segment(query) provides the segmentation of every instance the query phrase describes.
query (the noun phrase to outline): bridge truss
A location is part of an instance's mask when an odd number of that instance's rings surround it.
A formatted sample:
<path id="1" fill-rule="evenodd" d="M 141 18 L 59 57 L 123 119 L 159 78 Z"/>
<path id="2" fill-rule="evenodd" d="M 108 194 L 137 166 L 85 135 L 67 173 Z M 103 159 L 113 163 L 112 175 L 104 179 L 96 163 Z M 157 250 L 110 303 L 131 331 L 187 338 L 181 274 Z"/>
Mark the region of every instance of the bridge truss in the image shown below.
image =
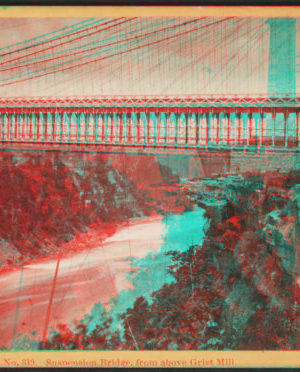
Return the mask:
<path id="1" fill-rule="evenodd" d="M 171 109 L 191 109 L 218 108 L 228 109 L 232 108 L 239 109 L 245 108 L 249 110 L 254 109 L 260 109 L 269 111 L 273 108 L 300 109 L 300 97 L 289 95 L 278 96 L 268 95 L 243 96 L 237 95 L 231 95 L 179 96 L 131 96 L 126 95 L 122 96 L 113 96 L 69 97 L 14 97 L 0 98 L 0 110 L 19 108 L 27 109 L 34 108 L 84 108 L 88 109 L 97 108 L 137 108 L 142 109 L 153 108 L 166 110 Z"/>

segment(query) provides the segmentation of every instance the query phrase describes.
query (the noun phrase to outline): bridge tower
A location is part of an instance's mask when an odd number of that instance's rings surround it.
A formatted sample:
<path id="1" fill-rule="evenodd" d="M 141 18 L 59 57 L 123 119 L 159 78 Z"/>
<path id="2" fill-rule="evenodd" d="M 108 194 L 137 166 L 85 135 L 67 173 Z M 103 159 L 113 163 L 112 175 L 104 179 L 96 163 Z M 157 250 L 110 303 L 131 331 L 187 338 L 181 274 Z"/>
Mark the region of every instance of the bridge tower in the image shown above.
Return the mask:
<path id="1" fill-rule="evenodd" d="M 296 53 L 296 18 L 269 18 L 266 22 L 270 27 L 269 61 L 268 80 L 268 94 L 273 95 L 278 95 L 287 94 L 291 96 L 295 96 L 296 88 L 295 57 Z"/>
<path id="2" fill-rule="evenodd" d="M 269 68 L 268 79 L 268 94 L 280 95 L 285 94 L 295 98 L 296 92 L 296 74 L 295 69 L 296 65 L 295 61 L 296 53 L 296 18 L 274 18 L 267 21 L 270 26 Z M 296 224 L 295 255 L 295 272 L 296 274 L 294 279 L 295 305 L 299 304 L 300 300 L 300 269 L 299 271 L 300 263 L 299 247 L 300 237 L 299 220 Z M 295 347 L 299 346 L 300 335 L 298 331 L 295 335 Z M 295 328 L 299 329 L 300 322 L 295 311 Z"/>

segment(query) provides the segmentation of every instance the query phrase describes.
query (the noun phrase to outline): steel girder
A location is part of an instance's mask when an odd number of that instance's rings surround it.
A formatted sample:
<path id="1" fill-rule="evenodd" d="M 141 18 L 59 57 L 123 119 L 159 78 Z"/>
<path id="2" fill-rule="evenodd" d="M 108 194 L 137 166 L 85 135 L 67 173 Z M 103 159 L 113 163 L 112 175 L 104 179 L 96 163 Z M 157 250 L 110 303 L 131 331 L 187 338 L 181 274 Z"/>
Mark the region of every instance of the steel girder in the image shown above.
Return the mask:
<path id="1" fill-rule="evenodd" d="M 268 108 L 272 107 L 291 108 L 300 108 L 300 97 L 295 97 L 287 95 L 282 96 L 262 95 L 250 96 L 226 95 L 188 96 L 125 96 L 117 96 L 69 97 L 12 97 L 0 98 L 0 108 L 76 108 L 115 108 L 145 108 L 149 107 L 166 108 L 245 108 Z"/>

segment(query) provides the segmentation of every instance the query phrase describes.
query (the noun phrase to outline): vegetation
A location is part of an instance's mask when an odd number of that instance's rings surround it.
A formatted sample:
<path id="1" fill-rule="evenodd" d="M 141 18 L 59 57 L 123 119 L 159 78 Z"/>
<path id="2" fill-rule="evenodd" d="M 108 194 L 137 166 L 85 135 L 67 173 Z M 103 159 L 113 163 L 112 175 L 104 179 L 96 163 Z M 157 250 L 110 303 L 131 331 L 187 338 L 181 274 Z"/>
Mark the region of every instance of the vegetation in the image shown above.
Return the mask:
<path id="1" fill-rule="evenodd" d="M 23 163 L 11 156 L 6 156 L 0 169 L 0 212 L 1 266 L 16 264 L 57 252 L 59 246 L 69 241 L 77 234 L 86 232 L 101 224 L 108 223 L 115 225 L 123 219 L 147 215 L 153 210 L 163 213 L 178 213 L 191 208 L 191 203 L 195 203 L 204 208 L 211 223 L 202 246 L 193 245 L 185 252 L 173 251 L 166 254 L 173 260 L 168 271 L 173 280 L 165 284 L 157 291 L 152 293 L 151 302 L 142 296 L 137 298 L 133 306 L 120 315 L 121 330 L 114 331 L 109 311 L 100 304 L 95 305 L 91 315 L 79 321 L 74 330 L 63 324 L 45 341 L 36 344 L 27 336 L 16 344 L 19 348 L 34 348 L 54 350 L 220 350 L 228 349 L 241 350 L 286 350 L 298 348 L 297 341 L 299 310 L 295 304 L 295 278 L 298 270 L 294 256 L 299 248 L 300 172 L 294 170 L 288 173 L 246 173 L 239 177 L 224 177 L 205 181 L 198 180 L 197 189 L 187 182 L 181 195 L 175 186 L 163 186 L 140 190 L 126 175 L 99 161 L 74 169 L 55 156 L 51 161 L 40 157 L 28 157 Z"/>

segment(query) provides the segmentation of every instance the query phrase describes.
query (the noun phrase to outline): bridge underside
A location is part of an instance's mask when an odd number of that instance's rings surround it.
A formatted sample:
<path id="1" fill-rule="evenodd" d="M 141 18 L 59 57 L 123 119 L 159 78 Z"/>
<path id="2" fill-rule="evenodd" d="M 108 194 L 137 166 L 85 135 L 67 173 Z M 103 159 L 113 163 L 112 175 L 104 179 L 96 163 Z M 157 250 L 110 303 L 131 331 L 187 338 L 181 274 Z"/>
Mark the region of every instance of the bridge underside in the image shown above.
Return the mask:
<path id="1" fill-rule="evenodd" d="M 137 180 L 141 177 L 148 179 L 147 174 L 153 172 L 160 175 L 165 182 L 169 182 L 177 177 L 192 179 L 196 178 L 211 177 L 257 171 L 276 170 L 288 171 L 300 167 L 300 152 L 293 149 L 276 149 L 262 148 L 258 149 L 253 147 L 246 151 L 240 151 L 228 149 L 213 150 L 195 149 L 146 148 L 112 146 L 59 145 L 55 146 L 31 144 L 6 143 L 0 146 L 0 159 L 10 155 L 15 159 L 26 159 L 31 158 L 37 161 L 49 159 L 51 161 L 56 158 L 63 160 L 76 159 L 80 162 L 87 163 L 96 161 L 100 159 L 105 162 L 112 163 L 117 168 L 127 173 L 130 169 L 134 169 L 134 176 Z M 151 182 L 158 182 L 155 178 Z M 158 164 L 162 169 L 157 169 Z"/>

